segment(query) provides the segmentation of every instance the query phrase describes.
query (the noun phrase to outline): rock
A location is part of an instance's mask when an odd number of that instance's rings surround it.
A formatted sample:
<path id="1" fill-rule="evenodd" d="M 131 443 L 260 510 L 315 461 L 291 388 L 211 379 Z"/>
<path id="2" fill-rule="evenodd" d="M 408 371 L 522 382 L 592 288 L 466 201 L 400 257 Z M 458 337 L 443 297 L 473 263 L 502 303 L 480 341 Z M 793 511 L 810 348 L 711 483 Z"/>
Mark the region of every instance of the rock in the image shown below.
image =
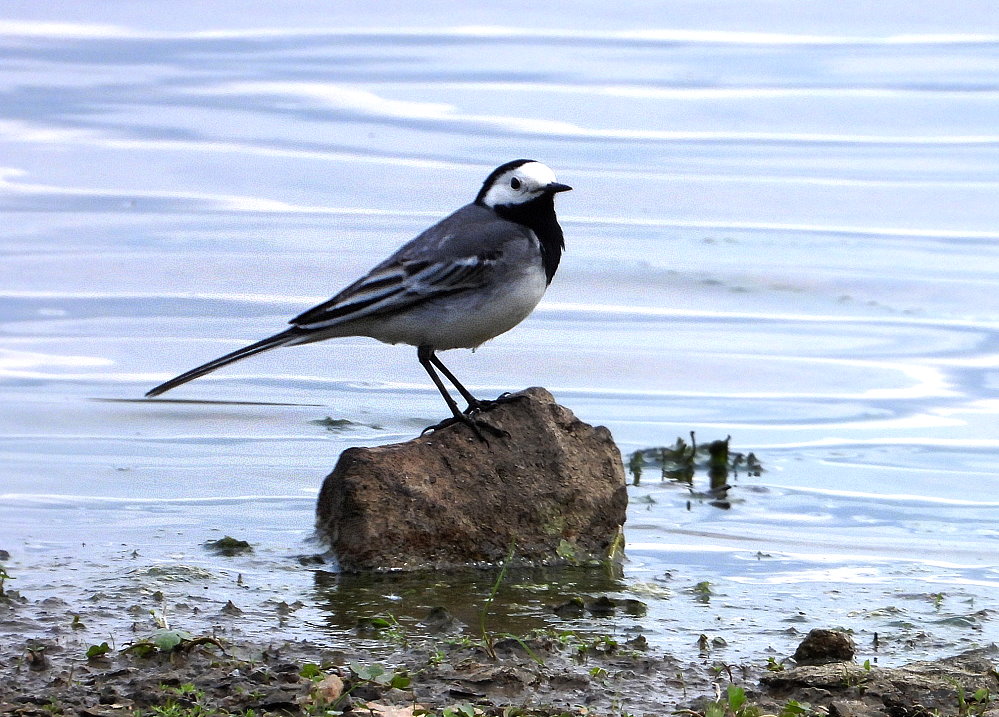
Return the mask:
<path id="1" fill-rule="evenodd" d="M 454 617 L 447 609 L 441 606 L 436 606 L 431 608 L 426 618 L 419 623 L 433 632 L 442 633 L 460 629 L 462 623 Z"/>
<path id="2" fill-rule="evenodd" d="M 584 603 L 582 599 L 578 597 L 573 597 L 565 602 L 553 607 L 554 614 L 563 619 L 570 619 L 581 618 L 584 614 Z"/>
<path id="3" fill-rule="evenodd" d="M 585 604 L 586 610 L 595 617 L 606 617 L 614 615 L 616 612 L 617 606 L 615 601 L 604 595 L 597 598 Z"/>
<path id="4" fill-rule="evenodd" d="M 884 668 L 873 665 L 864 667 L 848 662 L 801 666 L 763 676 L 760 680 L 768 699 L 774 699 L 773 709 L 779 712 L 779 706 L 789 698 L 824 708 L 833 716 L 846 717 L 912 717 L 916 715 L 953 714 L 963 698 L 967 703 L 962 714 L 971 714 L 977 709 L 986 714 L 987 705 L 973 700 L 975 695 L 989 695 L 996 687 L 995 658 L 999 651 L 993 646 L 936 661 L 921 661 L 894 668 Z"/>
<path id="5" fill-rule="evenodd" d="M 625 642 L 625 646 L 633 650 L 647 651 L 649 647 L 647 638 L 643 635 L 639 635 Z"/>
<path id="6" fill-rule="evenodd" d="M 882 711 L 877 707 L 859 700 L 839 699 L 835 700 L 830 700 L 827 707 L 829 717 L 882 717 Z"/>
<path id="7" fill-rule="evenodd" d="M 855 653 L 855 646 L 851 638 L 845 632 L 820 628 L 811 630 L 797 648 L 793 656 L 794 660 L 800 665 L 822 665 L 835 662 L 847 662 L 852 661 Z"/>
<path id="8" fill-rule="evenodd" d="M 209 541 L 203 544 L 206 550 L 225 557 L 232 557 L 253 552 L 253 548 L 247 541 L 239 540 L 227 535 L 221 539 Z"/>
<path id="9" fill-rule="evenodd" d="M 330 673 L 317 682 L 313 689 L 312 694 L 313 700 L 319 705 L 325 705 L 333 703 L 340 698 L 344 691 L 344 683 L 342 678 L 338 675 L 334 673 Z"/>
<path id="10" fill-rule="evenodd" d="M 494 564 L 504 559 L 514 544 L 516 564 L 549 565 L 580 560 L 604 559 L 619 540 L 628 502 L 622 458 L 608 430 L 581 422 L 542 388 L 531 388 L 479 414 L 480 419 L 499 430 L 500 436 L 484 429 L 485 441 L 479 438 L 466 426 L 459 423 L 403 443 L 369 448 L 351 448 L 343 452 L 333 472 L 325 480 L 317 504 L 317 531 L 330 542 L 343 571 L 442 568 Z"/>

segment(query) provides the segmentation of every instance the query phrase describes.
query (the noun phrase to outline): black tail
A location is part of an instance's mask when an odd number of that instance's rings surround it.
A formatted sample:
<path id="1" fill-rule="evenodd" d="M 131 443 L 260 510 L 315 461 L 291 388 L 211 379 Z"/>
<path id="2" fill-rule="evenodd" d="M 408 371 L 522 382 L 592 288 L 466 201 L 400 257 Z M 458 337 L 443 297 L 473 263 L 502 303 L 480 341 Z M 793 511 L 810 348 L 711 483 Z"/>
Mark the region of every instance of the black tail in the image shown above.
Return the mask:
<path id="1" fill-rule="evenodd" d="M 232 352 L 182 374 L 152 389 L 145 394 L 146 398 L 157 396 L 180 385 L 209 373 L 221 367 L 248 357 L 286 344 L 300 335 L 301 331 L 296 328 L 293 328 Z"/>

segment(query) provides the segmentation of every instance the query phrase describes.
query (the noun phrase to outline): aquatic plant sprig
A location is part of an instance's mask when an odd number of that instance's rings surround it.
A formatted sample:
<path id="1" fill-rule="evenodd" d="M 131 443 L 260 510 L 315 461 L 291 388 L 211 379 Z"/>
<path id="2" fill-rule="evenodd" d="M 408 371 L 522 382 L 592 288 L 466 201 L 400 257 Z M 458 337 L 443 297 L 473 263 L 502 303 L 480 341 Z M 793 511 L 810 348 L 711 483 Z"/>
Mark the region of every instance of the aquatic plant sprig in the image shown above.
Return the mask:
<path id="1" fill-rule="evenodd" d="M 731 473 L 737 477 L 740 470 L 752 476 L 758 476 L 763 470 L 763 466 L 753 452 L 744 453 L 731 451 L 731 437 L 698 444 L 695 432 L 691 430 L 689 442 L 678 436 L 672 445 L 639 449 L 630 454 L 628 460 L 628 469 L 633 478 L 633 484 L 638 485 L 645 469 L 659 467 L 662 480 L 691 483 L 696 473 L 701 470 L 719 473 Z"/>
<path id="2" fill-rule="evenodd" d="M 729 478 L 737 478 L 741 470 L 752 476 L 759 476 L 763 470 L 762 465 L 753 452 L 746 454 L 732 451 L 730 447 L 731 437 L 698 444 L 695 433 L 691 430 L 689 442 L 679 436 L 671 446 L 643 448 L 631 453 L 627 462 L 633 485 L 639 485 L 645 469 L 658 467 L 663 480 L 687 485 L 695 496 L 708 498 L 711 505 L 725 509 L 732 507 L 727 495 L 730 489 Z M 693 491 L 697 472 L 707 472 L 709 486 L 705 491 Z"/>
<path id="3" fill-rule="evenodd" d="M 487 655 L 493 660 L 497 659 L 495 647 L 496 639 L 501 637 L 514 640 L 520 645 L 533 661 L 540 665 L 544 664 L 543 660 L 531 649 L 521 637 L 510 633 L 494 633 L 487 628 L 489 610 L 496 598 L 509 566 L 515 554 L 516 542 L 512 540 L 509 549 L 500 567 L 499 573 L 479 611 L 479 623 L 481 644 Z"/>
<path id="4" fill-rule="evenodd" d="M 4 566 L 0 564 L 0 598 L 5 597 L 5 581 L 10 580 L 16 579 L 7 573 Z"/>

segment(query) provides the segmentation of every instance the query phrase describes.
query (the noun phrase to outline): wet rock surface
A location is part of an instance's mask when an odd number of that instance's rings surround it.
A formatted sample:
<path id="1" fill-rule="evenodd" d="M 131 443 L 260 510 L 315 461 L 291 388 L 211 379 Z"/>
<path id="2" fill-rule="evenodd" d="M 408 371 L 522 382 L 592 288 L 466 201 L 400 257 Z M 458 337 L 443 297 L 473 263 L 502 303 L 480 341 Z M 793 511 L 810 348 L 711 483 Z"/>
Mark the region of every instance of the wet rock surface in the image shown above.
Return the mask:
<path id="1" fill-rule="evenodd" d="M 532 387 L 476 415 L 476 420 L 486 423 L 481 438 L 463 424 L 452 425 L 404 443 L 343 451 L 335 470 L 326 478 L 317 503 L 317 533 L 328 539 L 344 571 L 441 568 L 500 562 L 515 545 L 515 563 L 544 564 L 606 558 L 624 523 L 627 498 L 624 471 L 620 453 L 606 428 L 589 426 L 557 403 L 546 390 Z"/>
<path id="2" fill-rule="evenodd" d="M 853 660 L 855 652 L 855 646 L 853 640 L 846 632 L 818 628 L 810 631 L 795 651 L 793 657 L 798 665 L 820 665 L 837 662 L 847 662 Z"/>

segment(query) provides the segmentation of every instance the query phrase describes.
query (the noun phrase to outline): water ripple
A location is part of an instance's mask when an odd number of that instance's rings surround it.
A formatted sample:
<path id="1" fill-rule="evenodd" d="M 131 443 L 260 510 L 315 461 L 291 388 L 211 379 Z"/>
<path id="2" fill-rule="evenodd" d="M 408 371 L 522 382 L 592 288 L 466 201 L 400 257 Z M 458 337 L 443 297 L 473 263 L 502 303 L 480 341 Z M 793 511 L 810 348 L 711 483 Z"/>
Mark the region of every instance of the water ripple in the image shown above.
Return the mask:
<path id="1" fill-rule="evenodd" d="M 435 43 L 445 39 L 536 41 L 569 40 L 590 46 L 594 43 L 719 44 L 794 46 L 859 46 L 992 45 L 999 44 L 999 34 L 983 33 L 894 34 L 881 36 L 808 34 L 660 28 L 636 30 L 601 31 L 563 28 L 507 27 L 496 25 L 481 25 L 446 27 L 389 27 L 369 28 L 296 27 L 178 31 L 142 30 L 119 25 L 56 22 L 0 21 L 0 36 L 43 37 L 81 39 L 141 39 L 165 41 L 290 38 L 307 37 L 338 38 L 409 38 Z"/>

